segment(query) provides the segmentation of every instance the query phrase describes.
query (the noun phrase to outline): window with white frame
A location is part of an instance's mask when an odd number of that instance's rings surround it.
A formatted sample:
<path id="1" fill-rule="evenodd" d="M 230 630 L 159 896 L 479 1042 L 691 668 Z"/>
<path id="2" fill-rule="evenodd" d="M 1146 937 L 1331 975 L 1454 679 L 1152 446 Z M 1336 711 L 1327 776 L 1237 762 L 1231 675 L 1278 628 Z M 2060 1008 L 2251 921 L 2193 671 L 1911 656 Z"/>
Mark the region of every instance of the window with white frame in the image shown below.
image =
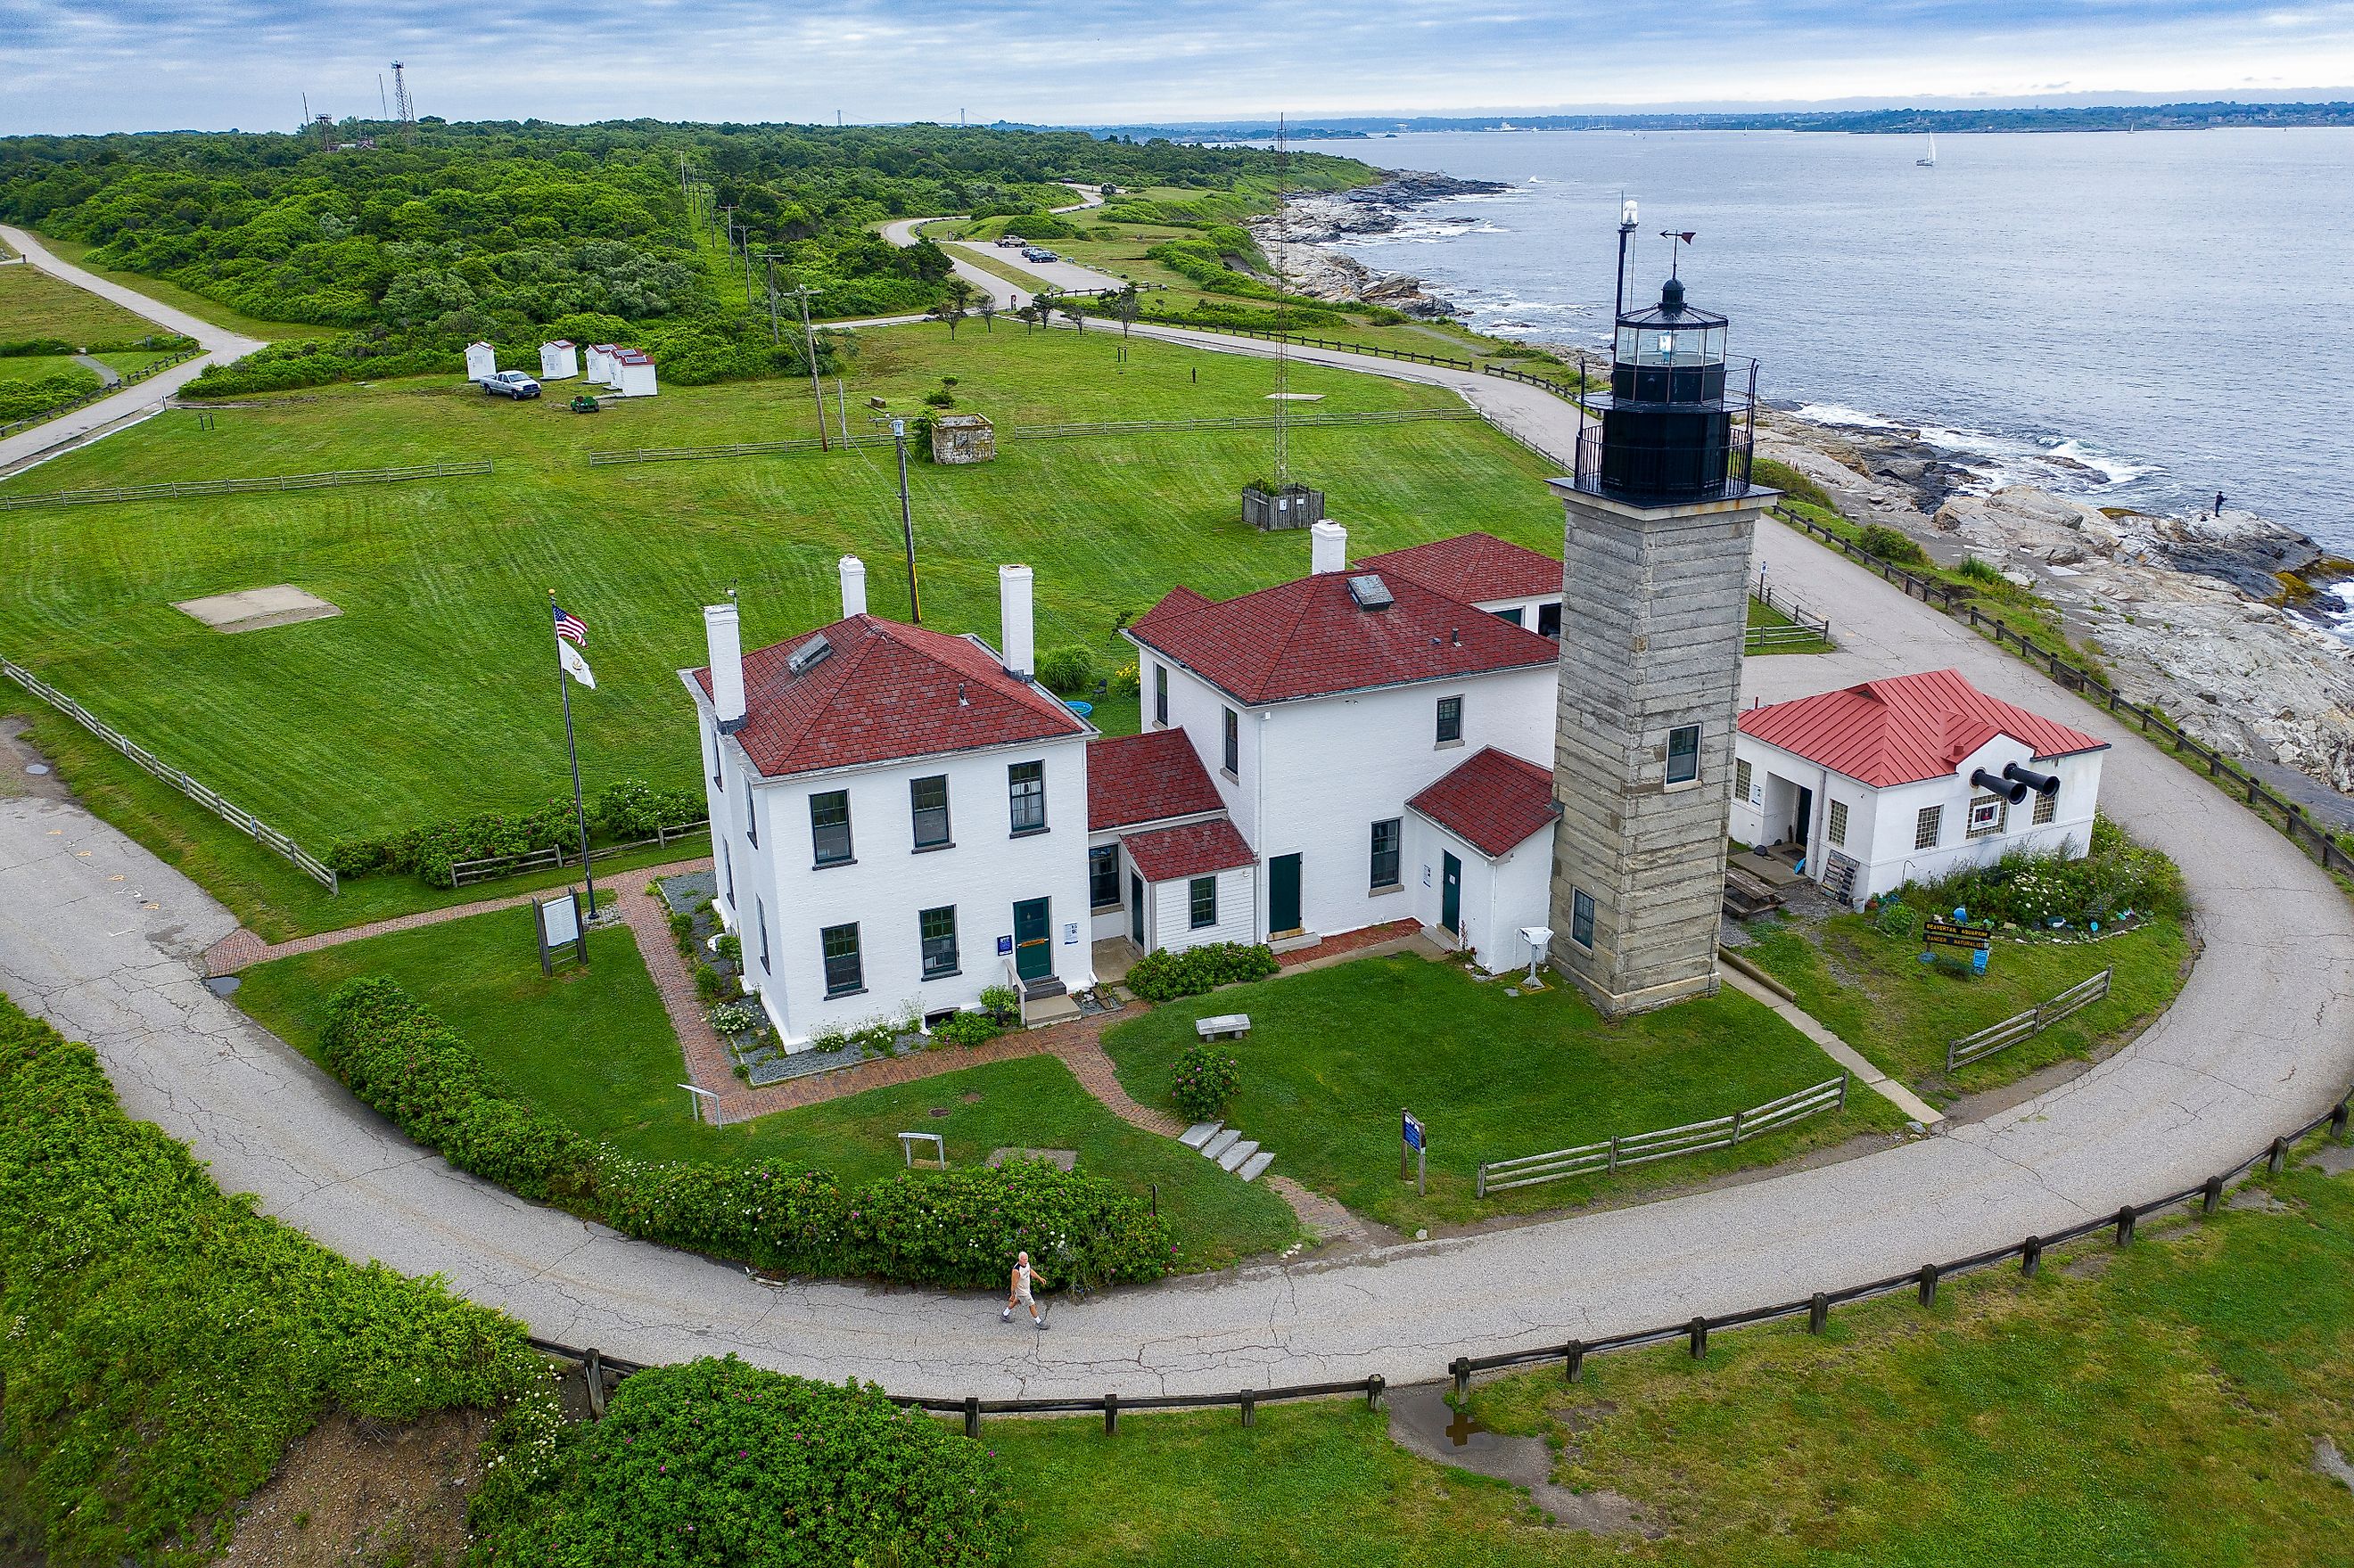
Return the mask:
<path id="1" fill-rule="evenodd" d="M 2031 813 L 2031 825 L 2049 824 L 2056 820 L 2056 792 L 2046 794 L 2038 793 Z"/>
<path id="2" fill-rule="evenodd" d="M 1936 847 L 1941 835 L 1942 826 L 1942 805 L 1922 808 L 1916 816 L 1914 849 L 1928 849 Z"/>
<path id="3" fill-rule="evenodd" d="M 1979 795 L 1970 800 L 1967 830 L 1967 837 L 1976 839 L 1995 835 L 2003 832 L 2007 821 L 2007 803 L 2002 797 L 1994 795 Z"/>
<path id="4" fill-rule="evenodd" d="M 1688 783 L 1698 779 L 1700 765 L 1700 726 L 1677 726 L 1669 733 L 1664 781 L 1670 785 Z"/>
<path id="5" fill-rule="evenodd" d="M 1190 905 L 1191 928 L 1199 929 L 1214 926 L 1217 923 L 1217 877 L 1210 875 L 1192 879 L 1190 885 Z"/>
<path id="6" fill-rule="evenodd" d="M 1834 800 L 1828 804 L 1826 829 L 1828 841 L 1830 844 L 1842 846 L 1846 845 L 1849 817 L 1849 808 L 1846 802 Z"/>

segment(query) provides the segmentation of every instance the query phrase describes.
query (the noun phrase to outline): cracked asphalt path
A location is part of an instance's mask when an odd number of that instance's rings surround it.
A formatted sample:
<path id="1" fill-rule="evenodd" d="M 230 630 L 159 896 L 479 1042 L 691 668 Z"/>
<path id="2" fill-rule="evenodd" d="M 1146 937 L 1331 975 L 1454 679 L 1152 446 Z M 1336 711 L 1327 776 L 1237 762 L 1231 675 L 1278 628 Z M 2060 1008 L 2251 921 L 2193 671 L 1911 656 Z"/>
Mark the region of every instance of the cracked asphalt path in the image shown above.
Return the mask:
<path id="1" fill-rule="evenodd" d="M 202 891 L 68 801 L 0 800 L 0 988 L 99 1051 L 130 1111 L 191 1142 L 219 1181 L 350 1256 L 429 1274 L 525 1319 L 540 1335 L 648 1361 L 731 1351 L 776 1369 L 834 1380 L 854 1373 L 908 1394 L 990 1397 L 1206 1392 L 1383 1373 L 1394 1383 L 1437 1376 L 1453 1355 L 1532 1348 L 1795 1298 L 2018 1241 L 2201 1181 L 2333 1103 L 2354 1068 L 2354 906 L 2287 841 L 2116 722 L 1844 559 L 1770 522 L 1758 543 L 1777 583 L 1832 616 L 1839 653 L 1752 661 L 1744 690 L 1768 702 L 1879 674 L 1957 665 L 1981 686 L 2111 739 L 2103 805 L 2131 831 L 2174 853 L 2192 887 L 2206 950 L 2173 1010 L 2130 1046 L 2076 1079 L 1988 1120 L 1862 1158 L 1672 1200 L 1491 1233 L 1170 1282 L 1060 1308 L 1047 1335 L 1000 1323 L 993 1297 L 826 1283 L 766 1287 L 736 1268 L 639 1242 L 515 1199 L 419 1151 L 292 1051 L 200 985 L 202 951 L 235 925 Z M 1491 381 L 1466 391 L 1514 400 L 1515 425 L 1557 441 L 1568 410 L 1532 390 Z"/>

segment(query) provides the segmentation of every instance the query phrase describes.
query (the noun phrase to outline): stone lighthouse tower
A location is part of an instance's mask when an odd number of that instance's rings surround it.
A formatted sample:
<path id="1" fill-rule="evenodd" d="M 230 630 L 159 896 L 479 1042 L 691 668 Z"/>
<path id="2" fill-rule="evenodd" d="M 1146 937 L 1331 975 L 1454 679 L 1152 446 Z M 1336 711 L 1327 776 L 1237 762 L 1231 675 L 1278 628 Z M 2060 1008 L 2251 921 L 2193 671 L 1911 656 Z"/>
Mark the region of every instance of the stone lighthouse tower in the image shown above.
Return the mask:
<path id="1" fill-rule="evenodd" d="M 1598 422 L 1581 425 L 1574 474 L 1548 482 L 1565 504 L 1564 582 L 1554 788 L 1563 813 L 1551 883 L 1552 963 L 1614 1017 L 1712 992 L 1754 524 L 1777 493 L 1751 485 L 1755 363 L 1739 364 L 1728 383 L 1726 318 L 1687 305 L 1682 281 L 1670 276 L 1655 308 L 1621 311 L 1617 319 L 1611 397 Z"/>

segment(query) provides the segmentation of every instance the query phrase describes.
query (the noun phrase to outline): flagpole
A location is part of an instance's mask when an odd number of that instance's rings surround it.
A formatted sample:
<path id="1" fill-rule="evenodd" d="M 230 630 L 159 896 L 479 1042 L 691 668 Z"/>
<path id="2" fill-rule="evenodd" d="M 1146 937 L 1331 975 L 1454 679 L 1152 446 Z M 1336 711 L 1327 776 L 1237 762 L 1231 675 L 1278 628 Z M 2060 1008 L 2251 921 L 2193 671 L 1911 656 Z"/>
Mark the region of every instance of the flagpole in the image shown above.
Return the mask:
<path id="1" fill-rule="evenodd" d="M 597 914 L 593 875 L 588 858 L 588 837 L 569 698 L 569 677 L 563 667 L 559 641 L 558 683 L 563 706 L 567 750 L 570 767 L 582 866 L 588 898 L 587 920 L 593 921 Z M 553 588 L 548 593 L 552 629 L 557 602 Z"/>

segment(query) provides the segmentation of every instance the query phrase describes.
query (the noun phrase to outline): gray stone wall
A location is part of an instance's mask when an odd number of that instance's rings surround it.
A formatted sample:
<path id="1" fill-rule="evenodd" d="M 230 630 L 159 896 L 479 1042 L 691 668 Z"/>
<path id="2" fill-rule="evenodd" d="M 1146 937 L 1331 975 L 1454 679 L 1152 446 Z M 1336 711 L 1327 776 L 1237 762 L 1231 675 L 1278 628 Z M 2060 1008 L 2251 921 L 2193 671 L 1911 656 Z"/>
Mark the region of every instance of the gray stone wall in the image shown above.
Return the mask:
<path id="1" fill-rule="evenodd" d="M 1565 505 L 1564 588 L 1554 789 L 1564 811 L 1553 870 L 1551 961 L 1614 1017 L 1713 990 L 1753 526 L 1772 495 L 1669 507 L 1635 507 L 1553 482 Z M 1671 787 L 1665 780 L 1670 732 L 1689 725 L 1701 729 L 1698 779 Z M 1574 940 L 1573 890 L 1585 891 L 1595 902 L 1592 947 Z"/>

